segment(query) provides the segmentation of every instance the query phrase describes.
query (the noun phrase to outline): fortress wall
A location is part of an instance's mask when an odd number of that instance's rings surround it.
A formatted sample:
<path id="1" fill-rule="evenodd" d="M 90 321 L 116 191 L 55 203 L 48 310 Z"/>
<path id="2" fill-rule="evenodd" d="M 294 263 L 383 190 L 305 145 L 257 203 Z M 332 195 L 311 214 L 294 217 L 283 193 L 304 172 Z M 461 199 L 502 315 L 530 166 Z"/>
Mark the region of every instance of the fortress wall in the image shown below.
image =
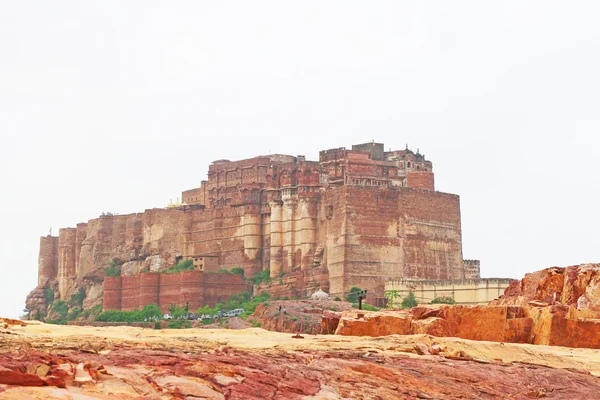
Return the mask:
<path id="1" fill-rule="evenodd" d="M 181 280 L 180 299 L 177 304 L 184 305 L 188 303 L 190 312 L 204 305 L 204 290 L 203 286 L 205 273 L 198 271 L 183 271 L 181 274 Z"/>
<path id="2" fill-rule="evenodd" d="M 145 211 L 142 215 L 142 226 L 141 230 L 142 234 L 141 242 L 144 246 L 140 251 L 147 255 L 159 254 L 166 265 L 174 265 L 178 256 L 183 254 L 183 244 L 184 232 L 188 231 L 190 222 L 191 213 L 175 209 L 151 209 Z M 132 228 L 134 232 L 139 229 L 136 222 Z M 135 237 L 134 233 L 131 237 Z"/>
<path id="3" fill-rule="evenodd" d="M 60 299 L 64 300 L 67 296 L 68 292 L 76 278 L 76 234 L 77 230 L 74 228 L 62 228 L 59 230 L 58 247 L 58 254 L 57 277 L 60 296 Z"/>
<path id="4" fill-rule="evenodd" d="M 407 188 L 400 188 L 399 208 L 402 215 L 402 228 L 405 239 L 404 248 L 404 255 L 405 265 L 404 278 L 433 279 L 464 279 L 464 265 L 462 257 L 460 210 L 460 201 L 459 196 L 438 192 Z"/>
<path id="5" fill-rule="evenodd" d="M 399 226 L 398 191 L 377 187 L 368 187 L 362 188 L 351 185 L 348 189 L 347 201 L 346 242 L 344 270 L 345 278 L 344 293 L 354 286 L 374 292 L 382 293 L 385 280 L 403 275 L 402 240 L 399 235 Z"/>
<path id="6" fill-rule="evenodd" d="M 48 236 L 42 236 L 40 239 L 40 248 L 38 262 L 38 286 L 44 286 L 49 281 L 56 279 L 57 275 L 58 261 L 58 237 Z"/>
<path id="7" fill-rule="evenodd" d="M 283 270 L 283 241 L 282 210 L 283 204 L 280 200 L 270 201 L 271 214 L 270 217 L 270 253 L 269 257 L 270 263 L 270 274 L 271 278 L 278 276 Z"/>
<path id="8" fill-rule="evenodd" d="M 179 304 L 181 296 L 181 276 L 180 272 L 175 274 L 160 274 L 160 290 L 159 305 L 162 310 L 166 310 L 170 304 Z"/>
<path id="9" fill-rule="evenodd" d="M 262 270 L 261 262 L 262 246 L 262 223 L 259 206 L 246 206 L 245 209 L 246 213 L 243 217 L 243 232 L 244 260 L 243 267 L 245 272 L 245 276 L 252 277 Z"/>
<path id="10" fill-rule="evenodd" d="M 318 198 L 308 197 L 299 199 L 297 209 L 295 227 L 295 233 L 296 251 L 299 256 L 297 262 L 303 270 L 313 267 L 317 238 Z"/>
<path id="11" fill-rule="evenodd" d="M 224 302 L 232 295 L 241 293 L 249 290 L 248 286 L 241 276 L 233 274 L 225 274 L 221 273 L 213 274 L 209 273 L 204 275 L 204 299 L 203 304 L 213 306 L 220 302 Z"/>
<path id="12" fill-rule="evenodd" d="M 86 223 L 79 223 L 76 227 L 76 232 L 75 255 L 75 273 L 78 278 L 82 276 L 81 271 L 81 266 L 80 262 L 81 256 L 81 250 L 83 245 L 83 241 L 85 240 L 87 234 L 87 230 L 88 224 Z"/>
<path id="13" fill-rule="evenodd" d="M 109 275 L 104 278 L 103 289 L 104 287 L 103 310 L 105 311 L 110 310 L 114 310 L 121 311 L 121 299 L 122 281 L 121 276 L 110 277 Z"/>
<path id="14" fill-rule="evenodd" d="M 121 276 L 121 311 L 130 311 L 134 309 L 139 308 L 140 304 L 140 274 L 135 276 Z"/>
<path id="15" fill-rule="evenodd" d="M 193 211 L 190 215 L 190 222 L 189 229 L 182 235 L 184 243 L 183 248 L 186 256 L 203 255 L 218 256 L 220 268 L 227 269 L 238 267 L 243 267 L 246 259 L 245 250 L 243 215 L 244 215 L 245 207 L 230 207 L 232 208 L 213 209 L 202 211 Z M 252 243 L 248 242 L 248 246 L 252 247 Z M 249 269 L 256 269 L 256 266 Z M 255 264 L 254 259 L 251 264 Z"/>
<path id="16" fill-rule="evenodd" d="M 345 285 L 344 268 L 346 245 L 346 239 L 347 187 L 344 186 L 328 190 L 324 192 L 319 209 L 317 238 L 318 246 L 323 247 L 324 251 L 323 258 L 323 264 L 328 266 L 330 289 L 330 295 L 337 296 L 343 294 Z"/>
<path id="17" fill-rule="evenodd" d="M 407 186 L 413 188 L 428 190 L 435 190 L 434 186 L 434 173 L 426 171 L 409 171 L 407 174 Z"/>
<path id="18" fill-rule="evenodd" d="M 160 273 L 144 273 L 139 275 L 140 279 L 139 296 L 139 301 L 138 308 L 141 310 L 145 306 L 151 304 L 159 304 L 160 292 Z"/>

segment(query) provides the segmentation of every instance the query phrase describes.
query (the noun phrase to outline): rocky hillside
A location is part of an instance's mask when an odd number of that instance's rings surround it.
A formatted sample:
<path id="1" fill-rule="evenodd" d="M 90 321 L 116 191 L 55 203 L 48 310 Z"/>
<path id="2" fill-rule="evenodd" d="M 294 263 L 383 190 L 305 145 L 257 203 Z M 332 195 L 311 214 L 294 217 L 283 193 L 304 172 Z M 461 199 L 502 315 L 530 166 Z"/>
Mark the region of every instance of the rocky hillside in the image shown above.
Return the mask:
<path id="1" fill-rule="evenodd" d="M 47 325 L 35 321 L 21 327 L 9 321 L 0 325 L 0 399 L 71 399 L 75 398 L 118 399 L 274 399 L 306 400 L 329 399 L 504 399 L 509 398 L 594 399 L 600 391 L 600 361 L 595 350 L 478 342 L 459 339 L 439 339 L 424 335 L 377 338 L 304 335 L 305 339 L 293 339 L 292 335 L 265 331 L 257 328 L 244 330 L 157 330 L 128 327 L 99 328 Z"/>

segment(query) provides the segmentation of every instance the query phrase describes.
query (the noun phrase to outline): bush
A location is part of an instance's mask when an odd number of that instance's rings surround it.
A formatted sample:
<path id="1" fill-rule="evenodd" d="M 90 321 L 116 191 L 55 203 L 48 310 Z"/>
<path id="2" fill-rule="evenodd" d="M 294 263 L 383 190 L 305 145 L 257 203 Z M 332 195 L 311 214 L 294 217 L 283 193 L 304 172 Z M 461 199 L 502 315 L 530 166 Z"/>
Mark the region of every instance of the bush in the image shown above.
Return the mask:
<path id="1" fill-rule="evenodd" d="M 102 305 L 98 304 L 88 309 L 83 310 L 81 314 L 81 317 L 86 318 L 90 317 L 90 316 L 95 319 L 99 316 L 98 315 L 102 312 Z"/>
<path id="2" fill-rule="evenodd" d="M 182 318 L 183 317 L 187 317 L 189 313 L 186 307 L 172 303 L 167 307 L 167 309 L 174 319 Z"/>
<path id="3" fill-rule="evenodd" d="M 77 319 L 80 315 L 81 311 L 82 310 L 78 308 L 74 308 L 74 309 L 70 311 L 66 317 L 66 320 L 69 321 L 73 321 Z"/>
<path id="4" fill-rule="evenodd" d="M 103 312 L 97 317 L 96 321 L 105 322 L 143 322 L 144 319 L 140 310 L 136 310 L 130 311 L 107 311 Z"/>
<path id="5" fill-rule="evenodd" d="M 254 277 L 249 279 L 249 281 L 253 282 L 254 285 L 257 285 L 263 282 L 267 283 L 271 282 L 270 274 L 270 270 L 269 269 L 265 269 L 259 273 L 254 276 Z"/>
<path id="6" fill-rule="evenodd" d="M 341 301 L 342 299 L 338 296 L 337 295 L 334 299 L 334 301 Z"/>
<path id="7" fill-rule="evenodd" d="M 113 277 L 114 276 L 120 276 L 121 274 L 121 265 L 119 264 L 114 260 L 110 262 L 108 267 L 106 268 L 105 269 L 105 275 Z"/>
<path id="8" fill-rule="evenodd" d="M 452 297 L 446 296 L 440 296 L 442 297 L 438 297 L 431 301 L 431 304 L 448 304 L 452 305 L 457 303 L 456 302 Z"/>
<path id="9" fill-rule="evenodd" d="M 144 320 L 152 320 L 156 318 L 162 317 L 162 313 L 159 306 L 156 304 L 149 304 L 151 305 L 147 305 L 142 309 L 141 314 Z"/>
<path id="10" fill-rule="evenodd" d="M 69 307 L 77 307 L 81 309 L 83 308 L 83 301 L 85 300 L 86 294 L 85 289 L 81 286 L 76 293 L 72 295 L 69 301 Z"/>
<path id="11" fill-rule="evenodd" d="M 59 315 L 61 320 L 64 320 L 67 316 L 69 309 L 69 308 L 66 302 L 62 300 L 61 300 L 54 302 L 51 307 L 51 311 Z"/>
<path id="12" fill-rule="evenodd" d="M 361 291 L 362 291 L 362 289 L 358 287 L 353 287 L 350 289 L 350 293 L 347 295 L 346 296 L 346 300 L 352 303 L 357 303 L 358 301 L 358 297 L 357 293 Z"/>
<path id="13" fill-rule="evenodd" d="M 170 321 L 167 327 L 170 329 L 174 329 L 191 328 L 191 322 L 186 320 L 172 320 L 174 321 Z"/>
<path id="14" fill-rule="evenodd" d="M 50 305 L 51 304 L 54 302 L 54 295 L 55 295 L 54 291 L 50 288 L 46 288 L 44 291 L 45 298 L 46 302 L 46 304 Z"/>
<path id="15" fill-rule="evenodd" d="M 167 274 L 178 273 L 183 271 L 194 270 L 193 260 L 192 259 L 188 259 L 181 262 L 167 270 L 163 272 Z"/>
<path id="16" fill-rule="evenodd" d="M 286 296 L 282 299 L 285 300 L 289 300 L 289 298 L 290 297 Z"/>
<path id="17" fill-rule="evenodd" d="M 154 329 L 158 329 L 158 330 L 162 329 L 162 325 L 161 321 L 156 321 L 154 325 Z"/>
<path id="18" fill-rule="evenodd" d="M 252 322 L 251 320 L 251 323 L 252 327 L 259 328 L 261 327 L 261 322 L 253 320 Z"/>
<path id="19" fill-rule="evenodd" d="M 418 303 L 413 292 L 409 292 L 409 294 L 403 299 L 401 304 L 402 308 L 412 308 L 417 307 Z"/>

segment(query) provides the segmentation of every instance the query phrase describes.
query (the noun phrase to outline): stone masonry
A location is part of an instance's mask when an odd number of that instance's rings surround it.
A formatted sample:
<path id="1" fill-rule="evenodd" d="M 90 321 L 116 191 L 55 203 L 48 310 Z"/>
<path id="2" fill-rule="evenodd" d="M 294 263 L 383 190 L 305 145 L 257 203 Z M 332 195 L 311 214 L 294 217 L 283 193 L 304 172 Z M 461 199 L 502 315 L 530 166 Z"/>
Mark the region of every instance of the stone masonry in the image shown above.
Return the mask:
<path id="1" fill-rule="evenodd" d="M 276 155 L 260 156 L 240 161 L 218 160 L 209 165 L 208 177 L 199 187 L 182 192 L 182 203 L 165 209 L 151 209 L 139 214 L 102 216 L 72 228 L 60 229 L 58 238 L 49 236 L 41 238 L 38 288 L 58 286 L 60 298 L 65 300 L 81 286 L 98 301 L 104 269 L 112 259 L 121 263 L 152 260 L 159 270 L 167 268 L 182 260 L 193 259 L 197 270 L 209 273 L 222 269 L 243 268 L 248 278 L 268 268 L 273 281 L 284 275 L 298 276 L 296 293 L 310 294 L 319 285 L 333 296 L 341 296 L 354 286 L 370 290 L 381 298 L 385 281 L 407 279 L 446 280 L 478 277 L 478 261 L 463 262 L 459 196 L 435 191 L 432 163 L 422 154 L 407 149 L 386 152 L 382 143 L 371 142 L 354 146 L 350 149 L 340 148 L 321 151 L 318 161 L 309 161 L 303 156 Z"/>

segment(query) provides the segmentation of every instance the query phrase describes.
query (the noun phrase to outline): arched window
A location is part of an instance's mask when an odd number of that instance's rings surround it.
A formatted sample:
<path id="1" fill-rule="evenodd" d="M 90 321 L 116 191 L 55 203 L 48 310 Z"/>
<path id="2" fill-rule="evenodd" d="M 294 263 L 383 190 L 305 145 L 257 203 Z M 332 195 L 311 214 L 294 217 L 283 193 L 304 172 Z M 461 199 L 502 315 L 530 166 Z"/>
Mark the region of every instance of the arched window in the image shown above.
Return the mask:
<path id="1" fill-rule="evenodd" d="M 409 161 L 407 164 L 407 168 L 410 168 L 411 167 L 411 163 Z"/>

